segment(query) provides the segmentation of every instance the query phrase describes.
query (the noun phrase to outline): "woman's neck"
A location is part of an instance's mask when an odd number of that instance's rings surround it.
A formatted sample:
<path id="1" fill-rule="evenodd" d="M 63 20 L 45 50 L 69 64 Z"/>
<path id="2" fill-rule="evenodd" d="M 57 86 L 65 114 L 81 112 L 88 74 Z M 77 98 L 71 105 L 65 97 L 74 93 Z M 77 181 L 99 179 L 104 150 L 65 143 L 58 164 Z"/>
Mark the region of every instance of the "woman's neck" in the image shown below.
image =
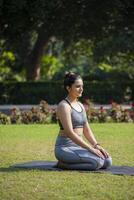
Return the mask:
<path id="1" fill-rule="evenodd" d="M 78 101 L 78 99 L 76 97 L 70 96 L 69 95 L 65 98 L 71 103 L 73 103 Z"/>

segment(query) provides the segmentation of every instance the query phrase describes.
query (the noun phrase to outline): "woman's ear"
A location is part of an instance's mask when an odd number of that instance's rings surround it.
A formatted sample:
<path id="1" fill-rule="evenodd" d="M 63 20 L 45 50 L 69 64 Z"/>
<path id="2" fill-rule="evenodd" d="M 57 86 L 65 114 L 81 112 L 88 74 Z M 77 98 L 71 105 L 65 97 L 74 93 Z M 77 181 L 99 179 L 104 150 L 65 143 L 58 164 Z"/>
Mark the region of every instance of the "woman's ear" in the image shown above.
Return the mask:
<path id="1" fill-rule="evenodd" d="M 66 86 L 66 90 L 69 92 L 70 91 L 70 87 L 68 86 Z"/>

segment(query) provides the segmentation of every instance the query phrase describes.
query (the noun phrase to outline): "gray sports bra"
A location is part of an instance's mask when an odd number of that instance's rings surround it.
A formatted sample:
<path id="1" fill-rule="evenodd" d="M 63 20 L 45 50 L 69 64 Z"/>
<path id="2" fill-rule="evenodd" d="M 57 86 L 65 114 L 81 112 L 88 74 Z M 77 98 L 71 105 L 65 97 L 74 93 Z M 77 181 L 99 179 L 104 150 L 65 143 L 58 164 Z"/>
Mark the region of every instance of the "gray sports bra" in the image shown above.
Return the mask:
<path id="1" fill-rule="evenodd" d="M 81 105 L 79 104 L 82 110 L 81 111 L 81 112 L 78 111 L 74 109 L 70 103 L 66 98 L 65 100 L 71 107 L 72 108 L 71 113 L 71 117 L 72 121 L 73 129 L 78 128 L 83 128 L 84 125 L 87 121 L 86 114 Z M 64 129 L 60 121 L 61 120 L 58 120 L 60 128 L 60 130 L 64 130 Z"/>

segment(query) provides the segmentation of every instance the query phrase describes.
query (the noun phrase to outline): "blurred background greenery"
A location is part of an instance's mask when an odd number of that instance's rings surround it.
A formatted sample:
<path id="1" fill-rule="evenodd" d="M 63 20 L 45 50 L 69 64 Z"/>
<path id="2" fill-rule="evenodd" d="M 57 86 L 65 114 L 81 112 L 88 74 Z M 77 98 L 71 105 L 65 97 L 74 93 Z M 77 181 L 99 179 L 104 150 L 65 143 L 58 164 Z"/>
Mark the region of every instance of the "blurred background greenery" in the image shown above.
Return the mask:
<path id="1" fill-rule="evenodd" d="M 51 103 L 57 103 L 64 94 L 62 90 L 62 83 L 64 72 L 70 70 L 81 74 L 86 83 L 85 92 L 85 96 L 91 98 L 94 102 L 107 103 L 112 99 L 121 103 L 133 101 L 134 81 L 134 5 L 133 0 L 121 0 L 105 1 L 93 0 L 89 1 L 83 0 L 68 1 L 62 0 L 55 0 L 51 1 L 45 0 L 34 1 L 23 0 L 20 2 L 19 0 L 0 1 L 0 88 L 0 104 L 11 103 L 22 103 L 21 100 L 25 103 L 37 103 L 39 100 L 44 99 Z M 62 93 L 57 95 L 58 89 L 61 89 Z"/>

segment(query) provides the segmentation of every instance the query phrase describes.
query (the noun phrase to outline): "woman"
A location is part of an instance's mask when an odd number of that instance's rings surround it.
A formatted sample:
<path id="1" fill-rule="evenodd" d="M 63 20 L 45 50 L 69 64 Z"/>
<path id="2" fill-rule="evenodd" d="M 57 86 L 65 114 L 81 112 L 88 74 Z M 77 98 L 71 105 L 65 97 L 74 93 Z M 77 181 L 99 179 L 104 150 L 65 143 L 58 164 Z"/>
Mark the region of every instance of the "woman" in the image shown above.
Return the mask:
<path id="1" fill-rule="evenodd" d="M 102 168 L 109 168 L 112 164 L 112 160 L 108 153 L 98 144 L 93 133 L 90 128 L 86 117 L 86 113 L 84 107 L 77 99 L 82 96 L 83 88 L 83 82 L 81 76 L 72 72 L 68 72 L 65 76 L 64 83 L 64 87 L 68 94 L 66 98 L 60 102 L 57 108 L 57 115 L 59 122 L 60 129 L 59 134 L 56 141 L 55 148 L 55 157 L 59 160 L 57 165 L 59 168 L 70 169 L 77 169 L 96 170 Z M 83 140 L 83 133 L 88 142 Z"/>

